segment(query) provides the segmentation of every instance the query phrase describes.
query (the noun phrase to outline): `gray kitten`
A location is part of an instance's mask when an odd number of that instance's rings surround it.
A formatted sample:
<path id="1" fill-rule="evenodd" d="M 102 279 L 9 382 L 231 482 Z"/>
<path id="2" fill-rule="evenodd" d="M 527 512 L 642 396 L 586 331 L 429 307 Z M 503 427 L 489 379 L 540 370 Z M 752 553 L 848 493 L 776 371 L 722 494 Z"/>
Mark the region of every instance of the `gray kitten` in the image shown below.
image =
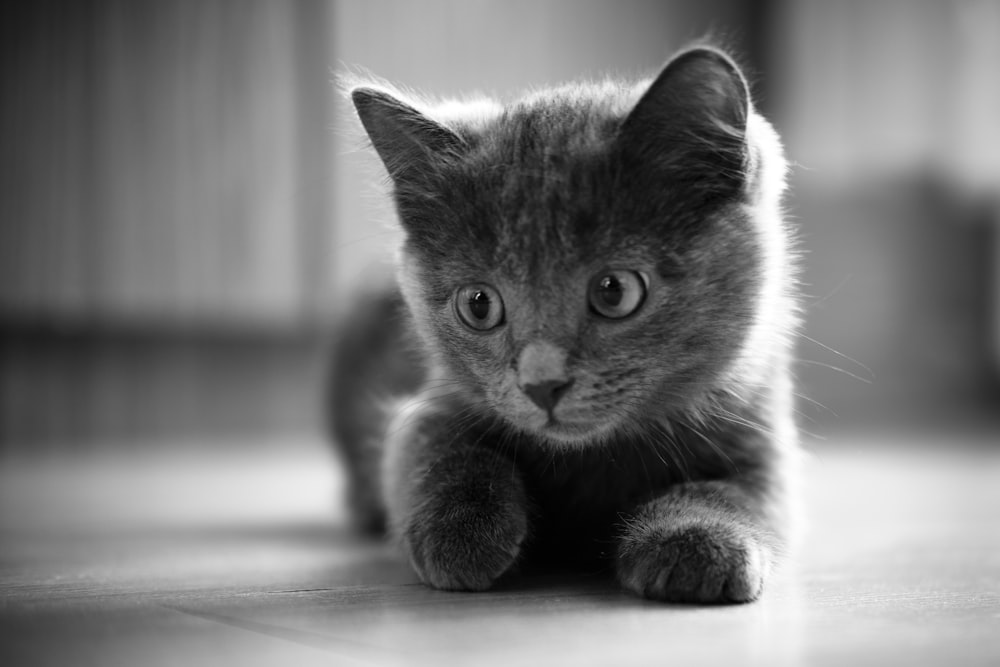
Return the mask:
<path id="1" fill-rule="evenodd" d="M 356 84 L 350 94 L 368 137 L 387 169 L 404 238 L 398 261 L 398 290 L 370 296 L 351 320 L 337 346 L 331 403 L 334 431 L 349 466 L 355 517 L 365 528 L 378 529 L 386 520 L 422 581 L 439 589 L 483 590 L 520 564 L 542 563 L 559 567 L 607 562 L 627 590 L 644 597 L 669 601 L 738 602 L 756 599 L 788 536 L 788 462 L 797 447 L 789 368 L 792 335 L 797 324 L 790 234 L 779 210 L 786 166 L 776 132 L 753 109 L 745 80 L 731 58 L 715 48 L 699 47 L 679 53 L 652 82 L 582 84 L 538 92 L 506 106 L 487 100 L 430 106 L 381 84 Z M 386 396 L 411 398 L 386 415 Z"/>

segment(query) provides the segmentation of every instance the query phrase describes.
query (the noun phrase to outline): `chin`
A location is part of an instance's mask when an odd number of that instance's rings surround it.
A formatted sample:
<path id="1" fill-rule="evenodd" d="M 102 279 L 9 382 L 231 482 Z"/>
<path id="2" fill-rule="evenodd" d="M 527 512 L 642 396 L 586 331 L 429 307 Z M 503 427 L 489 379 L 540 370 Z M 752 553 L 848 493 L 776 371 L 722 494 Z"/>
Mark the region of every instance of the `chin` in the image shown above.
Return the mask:
<path id="1" fill-rule="evenodd" d="M 599 446 L 608 441 L 616 429 L 614 424 L 606 422 L 570 422 L 554 420 L 555 421 L 545 421 L 537 425 L 531 424 L 530 431 L 533 435 L 553 447 L 563 449 L 580 449 L 588 447 Z"/>

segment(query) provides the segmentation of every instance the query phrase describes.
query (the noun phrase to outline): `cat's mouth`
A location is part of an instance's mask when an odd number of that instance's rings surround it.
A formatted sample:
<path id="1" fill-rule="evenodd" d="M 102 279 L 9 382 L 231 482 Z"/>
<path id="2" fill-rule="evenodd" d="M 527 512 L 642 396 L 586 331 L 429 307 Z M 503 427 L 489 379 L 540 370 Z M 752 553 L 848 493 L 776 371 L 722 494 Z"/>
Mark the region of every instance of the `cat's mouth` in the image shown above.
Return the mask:
<path id="1" fill-rule="evenodd" d="M 510 423 L 523 432 L 528 433 L 541 440 L 560 447 L 582 447 L 605 441 L 618 428 L 618 423 L 609 417 L 606 411 L 590 404 L 582 405 L 567 399 L 556 405 L 528 405 L 528 400 L 516 405 L 506 416 Z"/>

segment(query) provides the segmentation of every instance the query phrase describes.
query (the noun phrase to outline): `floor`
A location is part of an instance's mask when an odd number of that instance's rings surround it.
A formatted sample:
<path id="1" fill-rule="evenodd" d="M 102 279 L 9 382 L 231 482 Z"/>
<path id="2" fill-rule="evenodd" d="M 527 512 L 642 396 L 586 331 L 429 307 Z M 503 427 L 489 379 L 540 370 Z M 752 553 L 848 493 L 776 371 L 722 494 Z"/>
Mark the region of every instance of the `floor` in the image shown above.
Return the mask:
<path id="1" fill-rule="evenodd" d="M 482 665 L 718 665 L 1000 665 L 1000 449 L 986 437 L 944 438 L 925 435 L 922 439 L 852 438 L 813 446 L 805 467 L 805 498 L 810 525 L 795 563 L 786 567 L 756 604 L 721 607 L 672 606 L 639 601 L 620 592 L 613 582 L 600 577 L 553 575 L 517 580 L 503 589 L 481 594 L 442 593 L 425 589 L 387 547 L 348 535 L 334 500 L 340 488 L 335 466 L 321 445 L 288 447 L 286 453 L 255 454 L 239 461 L 184 448 L 182 453 L 124 456 L 104 460 L 8 462 L 0 468 L 0 665 L 28 665 Z"/>

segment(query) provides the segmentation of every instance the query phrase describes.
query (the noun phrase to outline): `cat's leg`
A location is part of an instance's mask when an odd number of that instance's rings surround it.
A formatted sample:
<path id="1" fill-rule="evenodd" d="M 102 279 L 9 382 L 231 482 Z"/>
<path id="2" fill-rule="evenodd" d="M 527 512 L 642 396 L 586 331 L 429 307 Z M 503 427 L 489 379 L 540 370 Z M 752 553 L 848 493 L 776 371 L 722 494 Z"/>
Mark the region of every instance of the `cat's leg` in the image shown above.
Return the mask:
<path id="1" fill-rule="evenodd" d="M 431 399 L 416 400 L 411 409 L 401 412 L 389 430 L 384 469 L 384 491 L 391 529 L 398 539 L 420 579 L 431 587 L 449 590 L 485 590 L 514 565 L 528 532 L 527 497 L 522 479 L 511 460 L 487 445 L 486 439 L 497 436 L 481 426 L 470 426 L 460 412 L 453 412 Z"/>
<path id="2" fill-rule="evenodd" d="M 730 481 L 680 483 L 663 495 L 640 506 L 628 521 L 618 546 L 616 567 L 619 580 L 627 590 L 644 597 L 663 601 L 714 603 L 752 601 L 759 596 L 781 544 L 774 517 L 767 511 L 759 488 Z"/>

